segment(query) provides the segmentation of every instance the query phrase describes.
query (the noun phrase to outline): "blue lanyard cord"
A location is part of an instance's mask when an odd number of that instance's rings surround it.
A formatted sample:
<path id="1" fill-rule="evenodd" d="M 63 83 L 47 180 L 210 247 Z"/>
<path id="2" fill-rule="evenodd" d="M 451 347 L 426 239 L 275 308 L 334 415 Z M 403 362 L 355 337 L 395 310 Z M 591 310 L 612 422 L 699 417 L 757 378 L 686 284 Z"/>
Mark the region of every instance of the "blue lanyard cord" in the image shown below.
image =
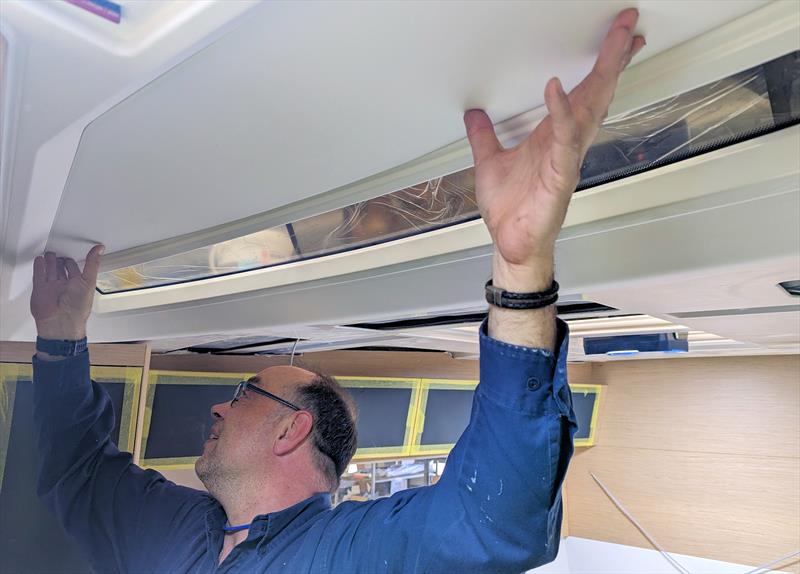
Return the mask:
<path id="1" fill-rule="evenodd" d="M 233 526 L 223 526 L 222 528 L 225 533 L 232 533 L 248 529 L 250 528 L 252 523 L 245 524 Z"/>

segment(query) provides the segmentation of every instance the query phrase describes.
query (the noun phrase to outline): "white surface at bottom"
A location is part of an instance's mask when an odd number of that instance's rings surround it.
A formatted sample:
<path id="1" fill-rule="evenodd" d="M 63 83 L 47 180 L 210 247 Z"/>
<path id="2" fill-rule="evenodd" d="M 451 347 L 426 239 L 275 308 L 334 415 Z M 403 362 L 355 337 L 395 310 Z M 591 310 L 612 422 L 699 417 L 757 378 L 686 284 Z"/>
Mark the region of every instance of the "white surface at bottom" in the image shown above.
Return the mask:
<path id="1" fill-rule="evenodd" d="M 528 574 L 676 574 L 677 570 L 656 550 L 574 537 L 567 537 L 561 541 L 559 554 L 552 563 L 530 570 Z M 692 574 L 745 574 L 755 569 L 757 565 L 750 566 L 679 554 L 671 553 L 672 557 L 682 566 Z M 765 570 L 758 573 L 763 574 L 779 571 Z M 779 556 L 768 557 L 769 561 Z M 786 553 L 790 552 L 794 549 L 786 549 Z"/>
<path id="2" fill-rule="evenodd" d="M 572 539 L 568 537 L 561 540 L 558 554 L 554 561 L 534 569 L 528 571 L 526 574 L 571 574 L 571 571 L 568 557 L 569 553 L 569 541 Z"/>

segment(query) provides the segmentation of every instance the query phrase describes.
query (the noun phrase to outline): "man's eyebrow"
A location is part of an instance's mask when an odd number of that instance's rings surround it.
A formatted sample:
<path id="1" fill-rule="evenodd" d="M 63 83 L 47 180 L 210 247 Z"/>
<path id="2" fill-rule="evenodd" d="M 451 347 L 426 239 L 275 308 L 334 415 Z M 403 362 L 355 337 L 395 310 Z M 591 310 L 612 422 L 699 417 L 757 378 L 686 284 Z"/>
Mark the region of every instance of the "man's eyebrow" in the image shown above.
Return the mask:
<path id="1" fill-rule="evenodd" d="M 247 381 L 247 382 L 257 384 L 260 382 L 260 377 L 256 375 L 257 376 L 250 377 Z"/>

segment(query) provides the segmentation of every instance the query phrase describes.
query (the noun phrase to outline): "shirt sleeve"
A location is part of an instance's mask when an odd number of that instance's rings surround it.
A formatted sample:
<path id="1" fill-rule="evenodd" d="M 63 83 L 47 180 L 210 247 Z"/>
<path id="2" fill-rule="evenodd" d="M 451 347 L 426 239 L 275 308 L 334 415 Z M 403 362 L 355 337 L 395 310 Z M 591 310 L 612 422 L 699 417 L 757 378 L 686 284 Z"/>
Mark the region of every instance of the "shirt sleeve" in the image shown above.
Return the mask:
<path id="1" fill-rule="evenodd" d="M 130 453 L 120 452 L 109 437 L 114 425 L 114 414 L 109 396 L 101 386 L 90 380 L 88 352 L 77 356 L 56 361 L 42 361 L 34 356 L 34 420 L 38 431 L 39 473 L 37 491 L 44 503 L 56 516 L 98 572 L 153 571 L 153 561 L 174 542 L 183 524 L 198 524 L 201 534 L 203 522 L 199 505 L 206 497 L 203 493 L 171 483 L 155 471 L 142 469 L 133 464 Z"/>
<path id="2" fill-rule="evenodd" d="M 480 329 L 480 382 L 474 395 L 470 423 L 450 454 L 443 475 L 436 485 L 401 492 L 394 496 L 358 506 L 347 503 L 340 505 L 344 535 L 332 543 L 330 568 L 349 567 L 354 571 L 375 572 L 520 572 L 554 560 L 558 550 L 562 512 L 560 489 L 573 451 L 573 437 L 577 428 L 567 377 L 568 326 L 559 319 L 557 326 L 557 353 L 503 343 L 488 336 L 485 322 Z M 347 563 L 348 548 L 357 558 Z"/>

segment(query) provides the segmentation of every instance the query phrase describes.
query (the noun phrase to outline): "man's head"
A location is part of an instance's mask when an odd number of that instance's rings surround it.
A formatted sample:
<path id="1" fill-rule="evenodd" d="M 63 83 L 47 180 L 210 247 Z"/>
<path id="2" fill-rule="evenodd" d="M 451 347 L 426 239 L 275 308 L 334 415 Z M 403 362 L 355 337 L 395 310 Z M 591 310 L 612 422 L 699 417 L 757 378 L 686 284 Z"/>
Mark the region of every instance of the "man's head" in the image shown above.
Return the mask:
<path id="1" fill-rule="evenodd" d="M 196 466 L 197 473 L 210 492 L 219 498 L 229 488 L 244 484 L 265 484 L 269 487 L 288 490 L 306 483 L 314 490 L 334 490 L 338 485 L 339 477 L 356 450 L 355 409 L 348 394 L 333 378 L 296 367 L 281 366 L 265 369 L 249 380 L 250 386 L 242 391 L 235 401 L 212 406 L 212 414 L 216 420 Z M 297 410 L 257 391 L 265 391 L 295 406 Z"/>

